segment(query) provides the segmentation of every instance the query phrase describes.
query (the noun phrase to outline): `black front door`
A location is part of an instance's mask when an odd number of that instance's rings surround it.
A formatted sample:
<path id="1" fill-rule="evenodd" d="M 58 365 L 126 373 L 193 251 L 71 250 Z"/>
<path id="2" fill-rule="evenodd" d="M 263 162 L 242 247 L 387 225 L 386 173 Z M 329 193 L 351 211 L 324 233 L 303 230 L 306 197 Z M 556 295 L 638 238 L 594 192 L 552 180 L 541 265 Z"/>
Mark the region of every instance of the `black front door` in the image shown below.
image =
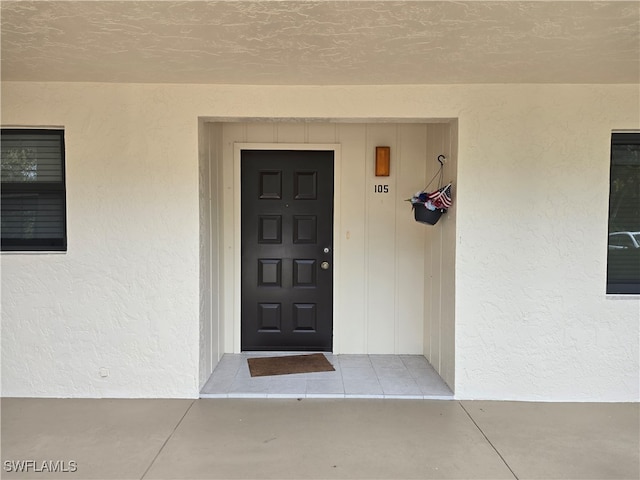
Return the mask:
<path id="1" fill-rule="evenodd" d="M 310 151 L 242 150 L 241 158 L 241 350 L 331 351 L 333 331 L 333 192 L 334 172 L 333 151 Z"/>

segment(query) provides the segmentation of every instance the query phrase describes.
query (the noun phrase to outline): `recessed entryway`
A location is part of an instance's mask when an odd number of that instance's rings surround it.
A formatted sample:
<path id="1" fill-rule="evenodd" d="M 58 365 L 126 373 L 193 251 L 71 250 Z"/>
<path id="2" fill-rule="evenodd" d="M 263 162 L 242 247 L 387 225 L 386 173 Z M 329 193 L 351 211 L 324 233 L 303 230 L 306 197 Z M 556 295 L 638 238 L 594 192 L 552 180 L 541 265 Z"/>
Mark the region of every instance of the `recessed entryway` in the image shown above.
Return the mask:
<path id="1" fill-rule="evenodd" d="M 339 355 L 354 354 L 415 355 L 425 357 L 450 388 L 455 384 L 455 286 L 456 202 L 434 227 L 415 222 L 407 199 L 426 186 L 440 168 L 437 157 L 445 156 L 444 178 L 455 182 L 457 171 L 457 123 L 455 119 L 386 121 L 295 119 L 201 119 L 200 156 L 200 219 L 201 225 L 200 262 L 200 385 L 204 387 L 222 356 L 262 348 L 266 350 L 324 351 Z M 333 224 L 323 227 L 315 226 L 316 234 L 321 230 L 333 236 L 327 259 L 317 254 L 306 256 L 260 254 L 249 261 L 254 271 L 252 276 L 243 271 L 243 252 L 245 197 L 242 175 L 242 154 L 244 150 L 307 151 L 333 151 L 334 179 L 321 182 L 333 186 Z M 285 274 L 293 279 L 296 258 L 299 283 L 314 283 L 322 273 L 330 273 L 333 284 L 331 301 L 332 321 L 331 339 L 324 346 L 278 343 L 266 344 L 246 342 L 243 336 L 242 310 L 249 311 L 259 333 L 281 330 L 284 316 L 292 317 L 295 302 L 298 330 L 316 330 L 318 316 L 314 309 L 315 300 L 251 300 L 252 306 L 244 308 L 243 281 L 280 284 Z M 253 243 L 277 241 L 285 224 L 281 217 L 284 206 L 277 211 L 259 213 L 252 221 L 257 231 Z M 375 176 L 375 153 L 378 146 L 387 147 L 390 153 L 389 177 Z M 303 236 L 309 236 L 310 220 L 298 225 Z M 304 188 L 311 186 L 310 175 L 300 179 Z M 264 177 L 266 189 L 277 175 Z M 285 257 L 293 268 L 285 273 Z M 328 269 L 320 269 L 324 261 Z"/>

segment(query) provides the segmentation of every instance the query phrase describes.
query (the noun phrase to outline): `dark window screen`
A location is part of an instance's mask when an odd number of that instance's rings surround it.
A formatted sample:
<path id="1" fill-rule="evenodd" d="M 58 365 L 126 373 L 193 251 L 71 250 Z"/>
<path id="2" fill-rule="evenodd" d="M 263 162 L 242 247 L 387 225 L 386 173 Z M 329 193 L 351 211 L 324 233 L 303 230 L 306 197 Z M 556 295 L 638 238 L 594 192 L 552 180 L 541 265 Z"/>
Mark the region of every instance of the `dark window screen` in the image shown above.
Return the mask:
<path id="1" fill-rule="evenodd" d="M 607 293 L 630 294 L 640 294 L 640 133 L 614 133 L 612 136 L 611 153 L 610 187 L 609 206 L 607 281 Z"/>
<path id="2" fill-rule="evenodd" d="M 65 188 L 64 131 L 57 130 L 2 129 L 0 145 L 1 155 L 1 239 L 3 251 L 58 251 L 67 249 L 66 230 L 66 201 Z"/>

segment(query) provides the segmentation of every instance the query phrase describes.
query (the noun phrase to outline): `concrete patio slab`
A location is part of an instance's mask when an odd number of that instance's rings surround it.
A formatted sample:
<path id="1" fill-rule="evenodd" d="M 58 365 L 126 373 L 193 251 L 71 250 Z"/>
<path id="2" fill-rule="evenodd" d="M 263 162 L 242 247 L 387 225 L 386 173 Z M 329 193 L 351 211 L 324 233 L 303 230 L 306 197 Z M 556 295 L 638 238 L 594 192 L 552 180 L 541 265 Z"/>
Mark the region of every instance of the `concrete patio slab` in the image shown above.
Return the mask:
<path id="1" fill-rule="evenodd" d="M 608 403 L 547 403 L 474 401 L 461 403 L 502 456 L 520 480 L 559 479 L 603 480 L 616 479 L 634 480 L 640 478 L 640 406 L 635 403 L 620 404 Z"/>
<path id="2" fill-rule="evenodd" d="M 549 403 L 391 399 L 323 399 L 293 398 L 166 400 L 121 399 L 38 399 L 6 398 L 1 401 L 2 478 L 93 479 L 481 479 L 562 479 L 635 480 L 640 477 L 639 404 Z M 22 462 L 22 471 L 17 471 L 18 462 Z"/>
<path id="3" fill-rule="evenodd" d="M 91 479 L 140 479 L 194 400 L 90 399 L 44 399 L 4 398 L 1 402 L 2 478 Z M 30 465 L 23 463 L 30 460 L 35 463 Z"/>
<path id="4" fill-rule="evenodd" d="M 273 479 L 443 479 L 447 478 L 472 479 L 513 479 L 510 471 L 457 402 L 413 400 L 362 400 L 316 399 L 262 400 L 210 399 L 198 401 L 190 410 L 145 477 L 149 479 L 246 479 L 250 478 Z"/>

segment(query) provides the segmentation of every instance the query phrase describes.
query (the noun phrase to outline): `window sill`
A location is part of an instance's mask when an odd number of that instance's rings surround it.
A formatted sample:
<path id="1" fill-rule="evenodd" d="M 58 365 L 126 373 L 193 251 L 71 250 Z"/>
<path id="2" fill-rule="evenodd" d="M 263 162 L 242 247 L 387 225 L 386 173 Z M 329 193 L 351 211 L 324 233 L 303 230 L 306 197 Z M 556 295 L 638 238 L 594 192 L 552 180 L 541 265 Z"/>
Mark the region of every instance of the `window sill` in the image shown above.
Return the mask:
<path id="1" fill-rule="evenodd" d="M 4 256 L 5 255 L 63 255 L 69 253 L 66 251 L 54 250 L 48 251 L 44 250 L 40 251 L 34 251 L 0 251 L 0 255 Z"/>

